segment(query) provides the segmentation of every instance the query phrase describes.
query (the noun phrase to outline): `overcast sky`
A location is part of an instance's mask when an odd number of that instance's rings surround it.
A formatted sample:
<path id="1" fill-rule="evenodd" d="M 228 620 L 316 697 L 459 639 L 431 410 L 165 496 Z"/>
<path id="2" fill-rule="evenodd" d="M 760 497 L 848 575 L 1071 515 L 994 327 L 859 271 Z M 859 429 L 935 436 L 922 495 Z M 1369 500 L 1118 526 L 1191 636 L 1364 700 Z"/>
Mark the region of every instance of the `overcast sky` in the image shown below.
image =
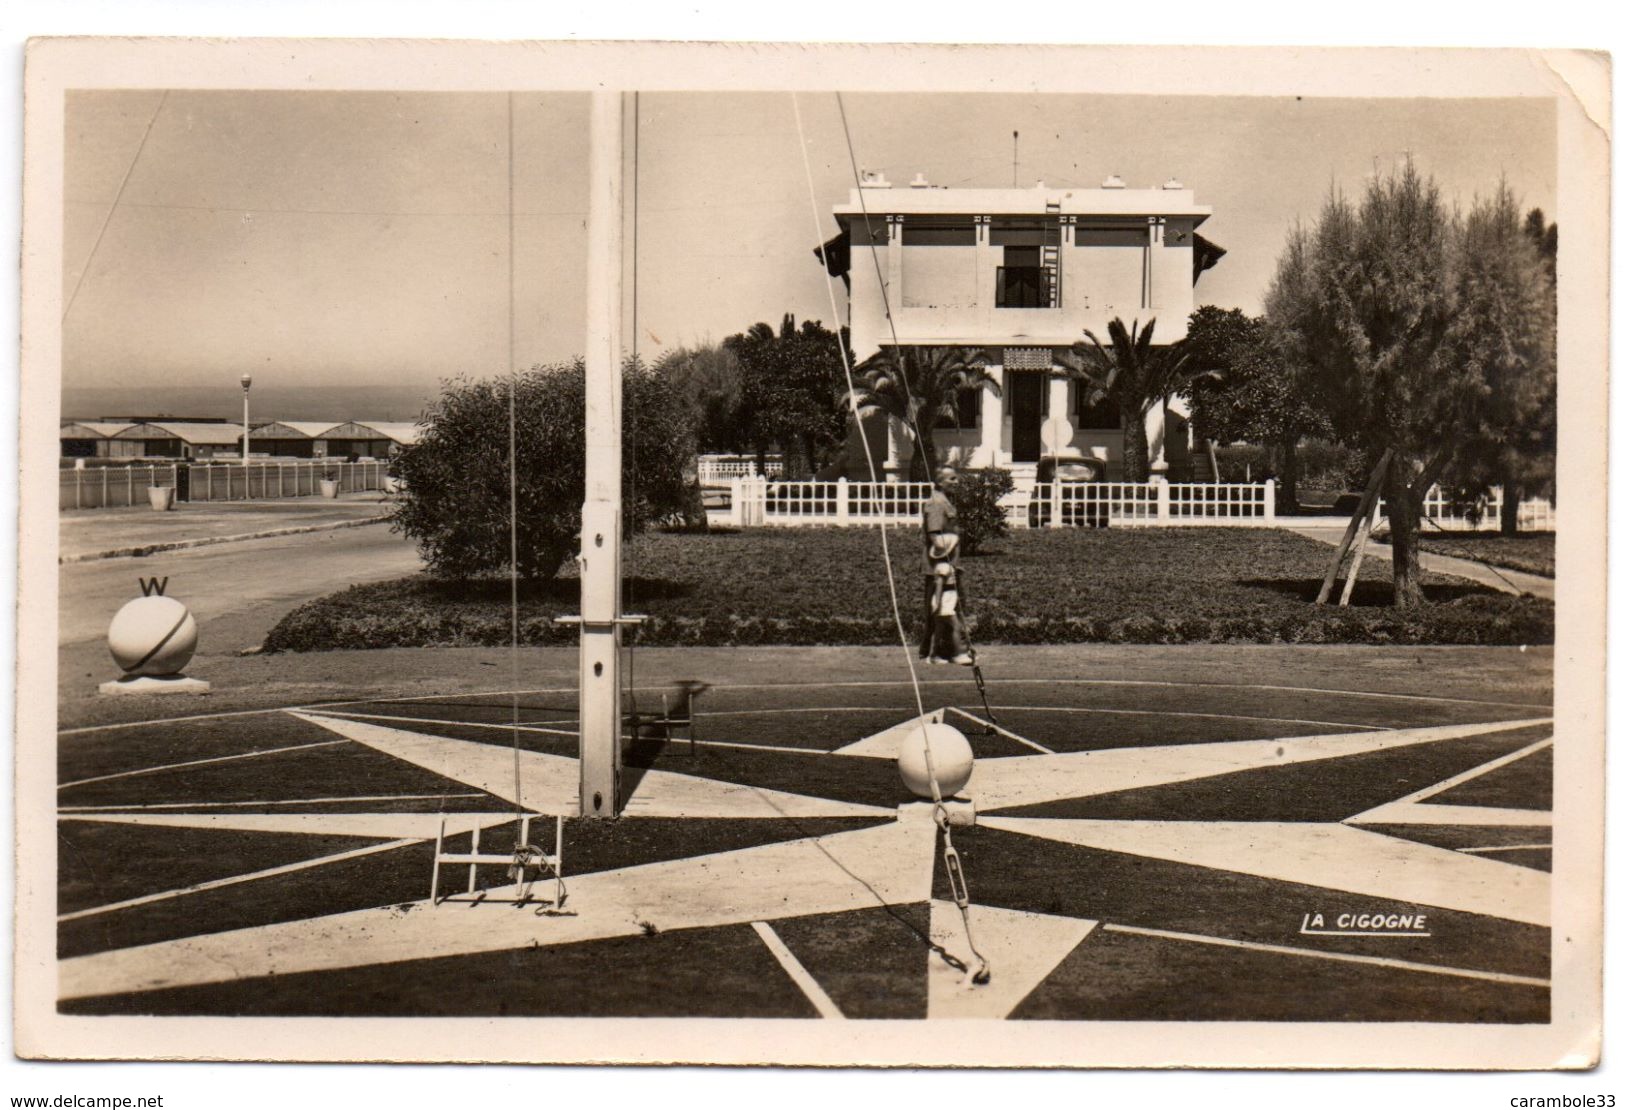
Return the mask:
<path id="1" fill-rule="evenodd" d="M 200 387 L 253 371 L 257 384 L 425 386 L 453 373 L 496 374 L 508 368 L 509 97 L 498 93 L 81 92 L 69 96 L 66 138 L 63 385 L 89 388 L 142 381 Z M 1140 187 L 1177 177 L 1216 213 L 1201 230 L 1230 253 L 1198 283 L 1197 302 L 1257 311 L 1290 225 L 1312 220 L 1333 184 L 1353 193 L 1407 153 L 1462 207 L 1505 177 L 1527 206 L 1555 207 L 1555 114 L 1550 100 L 1343 100 L 1280 98 L 864 94 L 845 97 L 856 161 L 902 185 L 922 171 L 934 185 L 1007 186 L 1012 183 L 1011 131 L 1020 130 L 1019 182 L 1092 187 L 1111 172 Z M 789 94 L 660 94 L 641 96 L 637 132 L 637 345 L 646 354 L 727 335 L 783 313 L 830 321 L 821 268 L 808 252 L 817 243 Z M 586 97 L 529 93 L 513 96 L 514 276 L 518 364 L 566 359 L 582 349 Z M 834 95 L 801 94 L 821 235 L 833 234 L 830 206 L 845 199 L 853 181 Z"/>

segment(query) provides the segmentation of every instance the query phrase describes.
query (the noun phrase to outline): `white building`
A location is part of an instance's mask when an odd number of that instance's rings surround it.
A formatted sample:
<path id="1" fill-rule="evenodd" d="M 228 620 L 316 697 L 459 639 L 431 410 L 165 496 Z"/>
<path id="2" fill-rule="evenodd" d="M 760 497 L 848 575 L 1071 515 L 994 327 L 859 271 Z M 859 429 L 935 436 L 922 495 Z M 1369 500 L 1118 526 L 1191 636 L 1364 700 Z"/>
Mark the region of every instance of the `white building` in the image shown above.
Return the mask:
<path id="1" fill-rule="evenodd" d="M 988 371 L 1001 385 L 1002 397 L 985 388 L 960 405 L 959 421 L 941 425 L 933 437 L 942 458 L 967 467 L 1007 467 L 1021 480 L 1031 478 L 1042 458 L 1094 458 L 1110 477 L 1120 474 L 1123 435 L 1115 406 L 1081 404 L 1081 391 L 1057 369 L 1056 351 L 1084 340 L 1085 329 L 1104 339 L 1112 318 L 1143 327 L 1154 318 L 1158 345 L 1182 339 L 1194 304 L 1194 280 L 1225 253 L 1195 231 L 1213 213 L 1176 180 L 1154 188 L 1128 188 L 1112 177 L 1097 188 L 940 188 L 918 178 L 907 187 L 894 187 L 880 175 L 864 174 L 863 185 L 833 211 L 843 232 L 820 250 L 829 270 L 849 281 L 851 342 L 860 362 L 884 346 L 943 345 L 980 349 L 993 361 Z M 1187 467 L 1184 413 L 1176 402 L 1167 417 L 1159 406 L 1146 420 L 1152 461 L 1166 463 L 1176 478 Z M 886 476 L 906 475 L 913 446 L 910 437 L 885 416 L 873 416 L 863 423 L 876 455 L 884 454 Z M 861 441 L 851 435 L 843 470 L 856 477 L 866 469 Z"/>

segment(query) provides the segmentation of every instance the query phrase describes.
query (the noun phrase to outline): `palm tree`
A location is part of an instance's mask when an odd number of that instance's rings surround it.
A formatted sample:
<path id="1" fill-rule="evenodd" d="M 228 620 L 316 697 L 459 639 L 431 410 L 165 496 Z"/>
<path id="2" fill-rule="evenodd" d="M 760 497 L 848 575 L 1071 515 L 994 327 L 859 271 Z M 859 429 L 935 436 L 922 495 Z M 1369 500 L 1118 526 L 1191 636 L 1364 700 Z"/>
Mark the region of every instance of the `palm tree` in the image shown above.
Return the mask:
<path id="1" fill-rule="evenodd" d="M 902 423 L 917 445 L 910 463 L 910 480 L 925 480 L 936 470 L 937 460 L 933 431 L 939 420 L 956 416 L 958 396 L 965 391 L 989 386 L 996 396 L 1002 393 L 998 381 L 987 372 L 987 358 L 983 352 L 956 346 L 906 346 L 883 348 L 857 367 L 861 377 L 856 390 L 857 411 L 863 416 L 879 411 Z"/>
<path id="2" fill-rule="evenodd" d="M 1086 342 L 1075 343 L 1070 352 L 1061 352 L 1059 360 L 1064 372 L 1088 392 L 1091 404 L 1113 396 L 1118 400 L 1124 437 L 1124 473 L 1128 481 L 1144 482 L 1149 478 L 1149 448 L 1144 421 L 1151 408 L 1186 387 L 1193 376 L 1185 354 L 1178 346 L 1153 347 L 1154 318 L 1140 331 L 1137 322 L 1130 329 L 1117 317 L 1108 324 L 1109 345 L 1103 344 L 1093 332 L 1085 330 Z"/>

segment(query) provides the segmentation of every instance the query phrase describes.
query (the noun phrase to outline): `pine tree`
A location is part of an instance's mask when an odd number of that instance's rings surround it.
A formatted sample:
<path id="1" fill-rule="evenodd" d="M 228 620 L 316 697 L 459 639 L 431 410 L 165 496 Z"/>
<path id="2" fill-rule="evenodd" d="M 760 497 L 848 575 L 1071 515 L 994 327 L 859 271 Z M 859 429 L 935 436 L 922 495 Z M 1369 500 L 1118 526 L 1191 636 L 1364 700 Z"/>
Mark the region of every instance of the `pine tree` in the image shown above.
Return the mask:
<path id="1" fill-rule="evenodd" d="M 1393 544 L 1394 605 L 1407 608 L 1424 602 L 1417 542 L 1423 499 L 1443 471 L 1468 428 L 1462 393 L 1471 376 L 1457 356 L 1459 222 L 1442 200 L 1437 186 L 1408 162 L 1396 173 L 1372 179 L 1357 207 L 1335 192 L 1328 198 L 1313 228 L 1293 230 L 1266 300 L 1266 316 L 1281 337 L 1285 356 L 1304 370 L 1307 384 L 1321 400 L 1336 436 L 1374 460 L 1394 453 L 1381 485 Z"/>
<path id="2" fill-rule="evenodd" d="M 1518 507 L 1527 485 L 1548 483 L 1555 454 L 1555 285 L 1554 276 L 1555 227 L 1547 229 L 1539 209 L 1522 219 L 1518 200 L 1503 181 L 1495 193 L 1476 202 L 1464 221 L 1456 282 L 1457 307 L 1452 339 L 1462 375 L 1463 433 L 1446 474 L 1446 485 L 1458 501 L 1479 505 L 1494 486 L 1502 491 L 1501 533 L 1515 535 Z"/>

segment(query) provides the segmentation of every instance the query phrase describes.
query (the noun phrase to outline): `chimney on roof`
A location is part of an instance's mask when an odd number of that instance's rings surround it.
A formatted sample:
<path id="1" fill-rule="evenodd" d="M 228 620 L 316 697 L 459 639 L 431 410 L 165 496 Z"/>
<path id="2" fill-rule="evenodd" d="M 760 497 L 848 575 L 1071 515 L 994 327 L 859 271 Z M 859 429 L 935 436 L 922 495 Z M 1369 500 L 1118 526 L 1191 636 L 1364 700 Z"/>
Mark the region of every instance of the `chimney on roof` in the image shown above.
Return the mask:
<path id="1" fill-rule="evenodd" d="M 929 187 L 929 183 L 923 172 L 917 172 L 910 184 L 910 188 L 925 188 Z"/>
<path id="2" fill-rule="evenodd" d="M 879 171 L 861 170 L 860 175 L 860 186 L 867 188 L 889 188 L 890 184 L 885 177 L 883 172 Z"/>
<path id="3" fill-rule="evenodd" d="M 1171 177 L 1162 184 L 1162 189 L 1167 190 L 1180 190 L 1184 188 L 1183 184 L 1176 178 Z"/>
<path id="4" fill-rule="evenodd" d="M 1103 181 L 1101 187 L 1104 189 L 1122 189 L 1126 188 L 1126 184 L 1122 178 L 1116 174 L 1112 174 Z"/>

